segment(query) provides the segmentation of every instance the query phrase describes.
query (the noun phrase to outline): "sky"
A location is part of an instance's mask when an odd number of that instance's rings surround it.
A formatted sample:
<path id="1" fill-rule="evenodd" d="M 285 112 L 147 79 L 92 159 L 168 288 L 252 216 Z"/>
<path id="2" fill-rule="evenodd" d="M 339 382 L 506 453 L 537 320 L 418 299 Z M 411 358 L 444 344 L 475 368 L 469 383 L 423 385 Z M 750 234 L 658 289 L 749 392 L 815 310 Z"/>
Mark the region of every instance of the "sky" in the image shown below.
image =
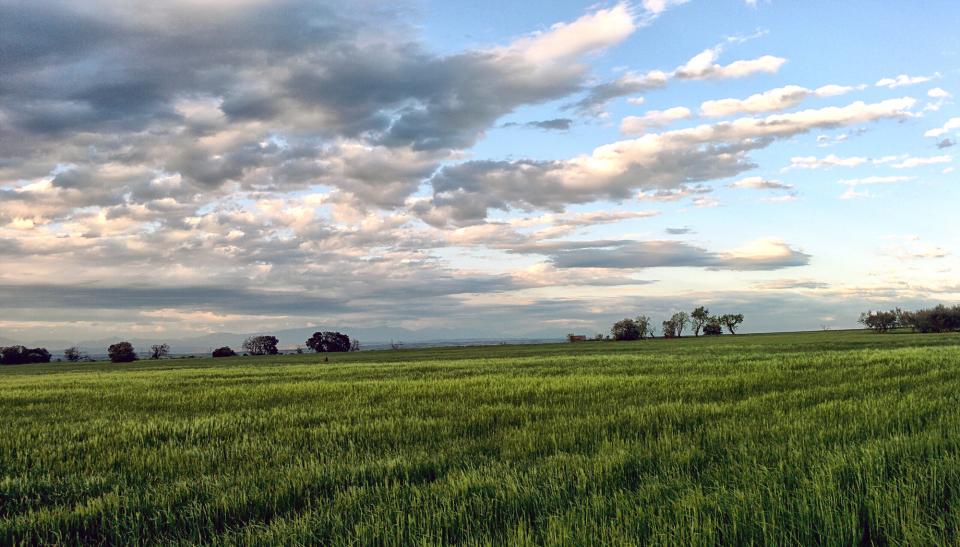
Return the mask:
<path id="1" fill-rule="evenodd" d="M 407 2 L 288 0 L 166 0 L 146 4 L 117 0 L 0 1 L 0 340 L 81 339 L 110 335 L 176 337 L 215 332 L 260 332 L 305 326 L 443 328 L 491 337 L 606 332 L 614 320 L 646 313 L 658 321 L 701 304 L 715 313 L 744 313 L 747 332 L 854 327 L 861 310 L 960 302 L 960 238 L 956 237 L 960 72 L 960 4 L 946 0 L 925 2 L 738 0 L 638 0 L 629 2 L 412 0 Z"/>

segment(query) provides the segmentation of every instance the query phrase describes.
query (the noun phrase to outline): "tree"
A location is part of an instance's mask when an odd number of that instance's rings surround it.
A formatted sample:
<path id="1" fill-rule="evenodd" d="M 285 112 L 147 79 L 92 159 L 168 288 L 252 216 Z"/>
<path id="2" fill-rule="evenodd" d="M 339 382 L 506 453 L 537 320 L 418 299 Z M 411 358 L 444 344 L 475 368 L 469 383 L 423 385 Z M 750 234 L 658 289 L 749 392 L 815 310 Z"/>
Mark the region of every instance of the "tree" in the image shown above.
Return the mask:
<path id="1" fill-rule="evenodd" d="M 44 348 L 27 348 L 21 345 L 5 347 L 0 348 L 0 364 L 6 365 L 38 363 L 49 363 L 51 359 L 51 354 Z"/>
<path id="2" fill-rule="evenodd" d="M 150 359 L 154 360 L 159 359 L 166 357 L 169 353 L 169 345 L 165 343 L 161 344 L 151 346 L 151 354 Z"/>
<path id="3" fill-rule="evenodd" d="M 640 315 L 634 320 L 639 331 L 639 338 L 642 340 L 647 337 L 651 338 L 655 336 L 652 319 L 645 315 Z"/>
<path id="4" fill-rule="evenodd" d="M 351 344 L 350 339 L 347 335 L 337 332 L 326 332 L 316 332 L 305 342 L 306 346 L 318 353 L 323 352 L 346 352 L 350 350 Z"/>
<path id="5" fill-rule="evenodd" d="M 862 313 L 858 321 L 866 327 L 878 333 L 885 333 L 897 326 L 897 316 L 895 311 L 878 311 L 876 312 L 870 311 Z"/>
<path id="6" fill-rule="evenodd" d="M 350 347 L 349 351 L 353 352 L 358 351 L 360 351 L 361 348 L 360 343 L 358 339 L 355 338 L 351 340 Z"/>
<path id="7" fill-rule="evenodd" d="M 706 336 L 717 336 L 722 335 L 722 327 L 718 317 L 709 317 L 703 327 L 703 334 Z"/>
<path id="8" fill-rule="evenodd" d="M 719 317 L 719 322 L 721 323 L 726 327 L 731 334 L 735 334 L 735 331 L 744 320 L 743 314 L 725 314 Z"/>
<path id="9" fill-rule="evenodd" d="M 27 350 L 27 358 L 29 363 L 49 363 L 51 360 L 51 355 L 49 351 L 44 348 L 35 348 Z"/>
<path id="10" fill-rule="evenodd" d="M 277 345 L 279 341 L 275 336 L 252 336 L 246 339 L 243 344 L 243 349 L 251 355 L 274 355 L 278 353 Z"/>
<path id="11" fill-rule="evenodd" d="M 673 338 L 677 336 L 677 325 L 675 319 L 671 318 L 662 322 L 662 332 L 664 338 Z"/>
<path id="12" fill-rule="evenodd" d="M 83 359 L 84 356 L 77 346 L 73 346 L 64 350 L 64 356 L 67 361 L 73 362 L 77 362 Z"/>
<path id="13" fill-rule="evenodd" d="M 917 312 L 906 311 L 898 307 L 894 311 L 896 318 L 897 327 L 910 327 L 914 332 L 918 331 L 917 315 L 925 312 L 927 310 L 921 310 Z"/>
<path id="14" fill-rule="evenodd" d="M 108 355 L 111 361 L 115 363 L 119 363 L 136 361 L 138 357 L 131 343 L 124 341 L 109 346 L 108 351 Z"/>
<path id="15" fill-rule="evenodd" d="M 927 333 L 937 333 L 955 331 L 960 330 L 960 306 L 947 307 L 941 304 L 932 308 L 919 310 L 911 314 L 912 318 L 910 325 L 916 332 Z"/>
<path id="16" fill-rule="evenodd" d="M 690 315 L 691 323 L 695 336 L 699 336 L 701 330 L 708 321 L 710 319 L 709 310 L 703 306 L 699 306 L 693 310 Z"/>
<path id="17" fill-rule="evenodd" d="M 217 349 L 212 352 L 212 357 L 217 358 L 229 357 L 233 357 L 237 355 L 235 351 L 234 351 L 229 347 L 225 346 Z"/>
<path id="18" fill-rule="evenodd" d="M 681 337 L 684 329 L 690 320 L 690 316 L 685 312 L 681 311 L 674 314 L 671 319 L 675 327 L 675 333 L 677 337 Z"/>
<path id="19" fill-rule="evenodd" d="M 641 336 L 640 330 L 637 324 L 633 319 L 626 318 L 615 323 L 611 329 L 611 334 L 615 340 L 621 341 L 638 340 Z"/>

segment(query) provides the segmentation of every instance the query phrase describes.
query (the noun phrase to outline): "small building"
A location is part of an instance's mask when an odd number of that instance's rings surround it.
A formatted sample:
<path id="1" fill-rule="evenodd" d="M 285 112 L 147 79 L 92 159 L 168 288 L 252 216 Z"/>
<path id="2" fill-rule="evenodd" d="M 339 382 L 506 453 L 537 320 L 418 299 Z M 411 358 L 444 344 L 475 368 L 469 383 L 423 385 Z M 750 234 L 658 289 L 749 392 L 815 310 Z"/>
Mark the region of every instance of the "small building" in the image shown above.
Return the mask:
<path id="1" fill-rule="evenodd" d="M 568 340 L 570 343 L 579 342 L 583 342 L 587 341 L 587 337 L 584 335 L 576 335 L 571 333 L 567 335 Z"/>

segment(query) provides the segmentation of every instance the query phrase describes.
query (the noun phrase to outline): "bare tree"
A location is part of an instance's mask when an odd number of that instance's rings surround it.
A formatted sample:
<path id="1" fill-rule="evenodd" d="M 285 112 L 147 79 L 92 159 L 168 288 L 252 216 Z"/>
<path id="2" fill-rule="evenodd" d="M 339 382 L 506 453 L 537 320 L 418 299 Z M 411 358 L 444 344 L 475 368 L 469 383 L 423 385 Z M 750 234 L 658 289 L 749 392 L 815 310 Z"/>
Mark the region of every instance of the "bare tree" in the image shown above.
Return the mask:
<path id="1" fill-rule="evenodd" d="M 80 361 L 86 356 L 81 352 L 77 346 L 73 346 L 64 350 L 64 356 L 68 362 L 76 362 Z"/>
<path id="2" fill-rule="evenodd" d="M 151 351 L 150 359 L 160 359 L 167 356 L 169 353 L 169 346 L 166 342 L 161 344 L 153 345 L 152 344 L 150 352 Z"/>

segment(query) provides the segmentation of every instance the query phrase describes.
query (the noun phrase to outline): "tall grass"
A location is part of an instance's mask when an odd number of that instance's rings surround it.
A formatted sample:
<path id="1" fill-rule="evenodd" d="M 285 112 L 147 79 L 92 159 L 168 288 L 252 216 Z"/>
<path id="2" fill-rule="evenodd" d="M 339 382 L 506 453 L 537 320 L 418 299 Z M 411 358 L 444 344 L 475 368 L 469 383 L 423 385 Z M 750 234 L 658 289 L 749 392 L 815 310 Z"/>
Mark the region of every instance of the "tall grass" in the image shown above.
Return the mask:
<path id="1" fill-rule="evenodd" d="M 14 543 L 421 544 L 770 544 L 957 544 L 960 531 L 960 336 L 836 332 L 660 341 L 373 352 L 333 356 L 327 364 L 313 356 L 74 365 L 25 365 L 0 368 L 0 544 Z"/>

